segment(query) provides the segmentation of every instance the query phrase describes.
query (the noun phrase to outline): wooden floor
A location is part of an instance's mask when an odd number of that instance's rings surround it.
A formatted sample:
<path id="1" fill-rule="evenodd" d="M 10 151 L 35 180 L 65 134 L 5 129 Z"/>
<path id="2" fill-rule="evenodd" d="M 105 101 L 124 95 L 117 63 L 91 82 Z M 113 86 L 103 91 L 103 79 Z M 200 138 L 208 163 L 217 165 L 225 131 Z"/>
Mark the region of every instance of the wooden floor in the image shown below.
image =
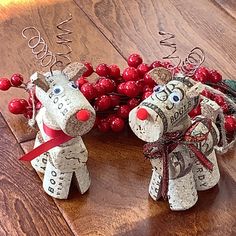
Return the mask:
<path id="1" fill-rule="evenodd" d="M 92 132 L 83 138 L 90 153 L 88 164 L 92 179 L 92 184 L 89 192 L 82 196 L 72 188 L 69 200 L 65 201 L 52 199 L 43 192 L 41 180 L 29 164 L 19 162 L 17 158 L 32 148 L 35 132 L 28 128 L 24 119 L 10 114 L 7 110 L 7 103 L 11 98 L 24 96 L 19 92 L 15 90 L 8 93 L 1 93 L 0 104 L 1 109 L 0 124 L 0 235 L 25 235 L 29 236 L 40 235 L 44 236 L 53 235 L 61 236 L 74 235 L 133 235 L 137 236 L 148 235 L 236 235 L 236 149 L 218 157 L 221 174 L 221 179 L 218 186 L 208 191 L 199 193 L 199 201 L 193 209 L 183 212 L 171 212 L 165 201 L 155 202 L 149 198 L 147 189 L 151 171 L 150 163 L 144 160 L 142 153 L 142 143 L 130 132 L 116 136 L 111 134 L 103 135 Z M 236 0 L 230 0 L 119 0 L 16 0 L 10 1 L 0 0 L 0 53 L 0 77 L 7 77 L 16 72 L 22 73 L 27 79 L 38 67 L 37 63 L 33 60 L 29 50 L 21 36 L 22 28 L 32 25 L 39 29 L 53 50 L 58 50 L 55 44 L 56 24 L 67 17 L 70 12 L 73 16 L 73 60 L 90 61 L 95 65 L 102 62 L 109 64 L 115 63 L 124 68 L 126 64 L 125 59 L 132 52 L 139 52 L 148 63 L 163 56 L 164 52 L 159 43 L 158 30 L 165 30 L 175 34 L 178 47 L 178 54 L 183 57 L 191 49 L 196 46 L 201 46 L 206 52 L 206 65 L 220 71 L 225 78 L 236 78 Z"/>

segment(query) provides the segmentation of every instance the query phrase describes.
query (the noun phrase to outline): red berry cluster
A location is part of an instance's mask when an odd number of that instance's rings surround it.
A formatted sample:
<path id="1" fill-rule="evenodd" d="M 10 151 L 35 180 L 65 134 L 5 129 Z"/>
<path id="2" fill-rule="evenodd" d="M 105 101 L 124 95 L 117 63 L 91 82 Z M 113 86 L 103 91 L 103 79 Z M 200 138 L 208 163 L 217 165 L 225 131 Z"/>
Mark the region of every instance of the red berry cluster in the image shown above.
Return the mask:
<path id="1" fill-rule="evenodd" d="M 14 114 L 22 114 L 28 119 L 32 118 L 33 112 L 33 101 L 36 109 L 37 110 L 41 108 L 41 104 L 33 93 L 29 91 L 29 96 L 28 101 L 24 99 L 21 98 L 17 99 L 13 99 L 9 102 L 8 107 L 9 111 Z M 27 90 L 27 85 L 28 84 L 24 83 L 22 75 L 18 74 L 13 74 L 10 79 L 10 80 L 6 78 L 0 78 L 0 90 L 5 91 L 9 90 L 11 87 L 20 88 Z"/>
<path id="2" fill-rule="evenodd" d="M 143 100 L 152 94 L 153 88 L 156 84 L 149 75 L 148 72 L 155 67 L 168 67 L 169 63 L 157 61 L 154 62 L 150 65 L 143 63 L 143 60 L 139 54 L 133 54 L 129 56 L 127 61 L 128 67 L 124 69 L 121 74 L 120 68 L 116 65 L 99 64 L 94 70 L 93 67 L 90 63 L 84 63 L 88 70 L 76 82 L 76 84 L 80 89 L 84 96 L 88 99 L 95 109 L 97 113 L 97 117 L 95 125 L 101 132 L 107 132 L 111 130 L 114 132 L 119 132 L 123 130 L 128 119 L 129 112 Z M 93 74 L 94 72 L 98 77 L 95 83 L 89 82 L 88 77 Z"/>

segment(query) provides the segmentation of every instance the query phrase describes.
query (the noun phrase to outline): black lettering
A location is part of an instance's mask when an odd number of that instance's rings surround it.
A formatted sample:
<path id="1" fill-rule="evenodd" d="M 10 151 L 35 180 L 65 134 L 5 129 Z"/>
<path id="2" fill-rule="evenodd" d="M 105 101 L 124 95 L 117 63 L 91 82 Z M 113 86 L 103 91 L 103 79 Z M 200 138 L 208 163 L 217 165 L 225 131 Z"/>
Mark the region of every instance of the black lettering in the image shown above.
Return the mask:
<path id="1" fill-rule="evenodd" d="M 58 104 L 58 109 L 61 109 L 63 107 L 63 103 L 59 103 L 61 104 Z"/>
<path id="2" fill-rule="evenodd" d="M 58 176 L 56 175 L 58 174 L 54 171 L 51 171 L 51 175 L 54 177 Z"/>
<path id="3" fill-rule="evenodd" d="M 58 101 L 60 99 L 57 97 L 55 97 L 53 101 L 55 105 Z"/>
<path id="4" fill-rule="evenodd" d="M 48 189 L 49 192 L 54 193 L 54 189 L 50 187 Z"/>
<path id="5" fill-rule="evenodd" d="M 203 175 L 199 176 L 198 177 L 199 180 L 202 180 L 206 177 Z"/>
<path id="6" fill-rule="evenodd" d="M 55 183 L 56 183 L 54 179 L 50 179 L 50 183 L 53 185 L 55 185 Z"/>

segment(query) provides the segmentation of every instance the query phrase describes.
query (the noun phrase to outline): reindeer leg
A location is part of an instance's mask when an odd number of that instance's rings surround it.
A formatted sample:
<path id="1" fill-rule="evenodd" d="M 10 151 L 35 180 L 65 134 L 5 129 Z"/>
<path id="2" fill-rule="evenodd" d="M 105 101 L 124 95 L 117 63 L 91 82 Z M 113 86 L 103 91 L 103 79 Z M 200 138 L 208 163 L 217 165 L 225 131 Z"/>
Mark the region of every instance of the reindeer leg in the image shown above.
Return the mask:
<path id="1" fill-rule="evenodd" d="M 32 166 L 37 172 L 44 173 L 46 168 L 47 161 L 49 157 L 50 156 L 48 152 L 46 152 L 44 153 L 31 161 L 31 164 Z M 43 143 L 43 140 L 40 132 L 38 132 L 36 137 L 35 140 L 34 148 L 38 147 L 39 146 Z"/>
<path id="2" fill-rule="evenodd" d="M 161 179 L 162 179 L 161 175 L 157 172 L 156 168 L 153 168 L 152 176 L 150 181 L 149 188 L 149 193 L 152 199 L 156 201 L 157 200 L 161 197 Z"/>
<path id="3" fill-rule="evenodd" d="M 87 165 L 86 164 L 84 165 L 79 168 L 74 172 L 75 174 L 76 180 L 76 184 L 78 188 L 81 193 L 82 194 L 83 194 L 89 189 L 91 182 L 90 176 L 87 168 Z"/>
<path id="4" fill-rule="evenodd" d="M 69 194 L 69 191 L 71 183 L 73 172 L 63 172 L 53 166 L 50 159 L 49 159 L 47 163 L 43 183 L 43 187 L 46 193 L 51 196 L 55 198 L 62 199 L 67 199 Z"/>

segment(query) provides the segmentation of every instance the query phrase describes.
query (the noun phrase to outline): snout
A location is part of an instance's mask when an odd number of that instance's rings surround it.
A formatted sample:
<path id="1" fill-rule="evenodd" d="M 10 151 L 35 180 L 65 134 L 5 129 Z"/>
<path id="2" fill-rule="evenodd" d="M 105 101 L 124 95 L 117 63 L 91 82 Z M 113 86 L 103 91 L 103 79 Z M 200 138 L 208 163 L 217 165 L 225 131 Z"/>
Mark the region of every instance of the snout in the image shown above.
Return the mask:
<path id="1" fill-rule="evenodd" d="M 141 105 L 141 106 L 135 108 L 130 112 L 129 119 L 129 124 L 133 132 L 134 132 L 137 137 L 146 142 L 154 142 L 158 140 L 163 134 L 164 129 L 163 122 L 160 116 L 152 109 Z"/>

